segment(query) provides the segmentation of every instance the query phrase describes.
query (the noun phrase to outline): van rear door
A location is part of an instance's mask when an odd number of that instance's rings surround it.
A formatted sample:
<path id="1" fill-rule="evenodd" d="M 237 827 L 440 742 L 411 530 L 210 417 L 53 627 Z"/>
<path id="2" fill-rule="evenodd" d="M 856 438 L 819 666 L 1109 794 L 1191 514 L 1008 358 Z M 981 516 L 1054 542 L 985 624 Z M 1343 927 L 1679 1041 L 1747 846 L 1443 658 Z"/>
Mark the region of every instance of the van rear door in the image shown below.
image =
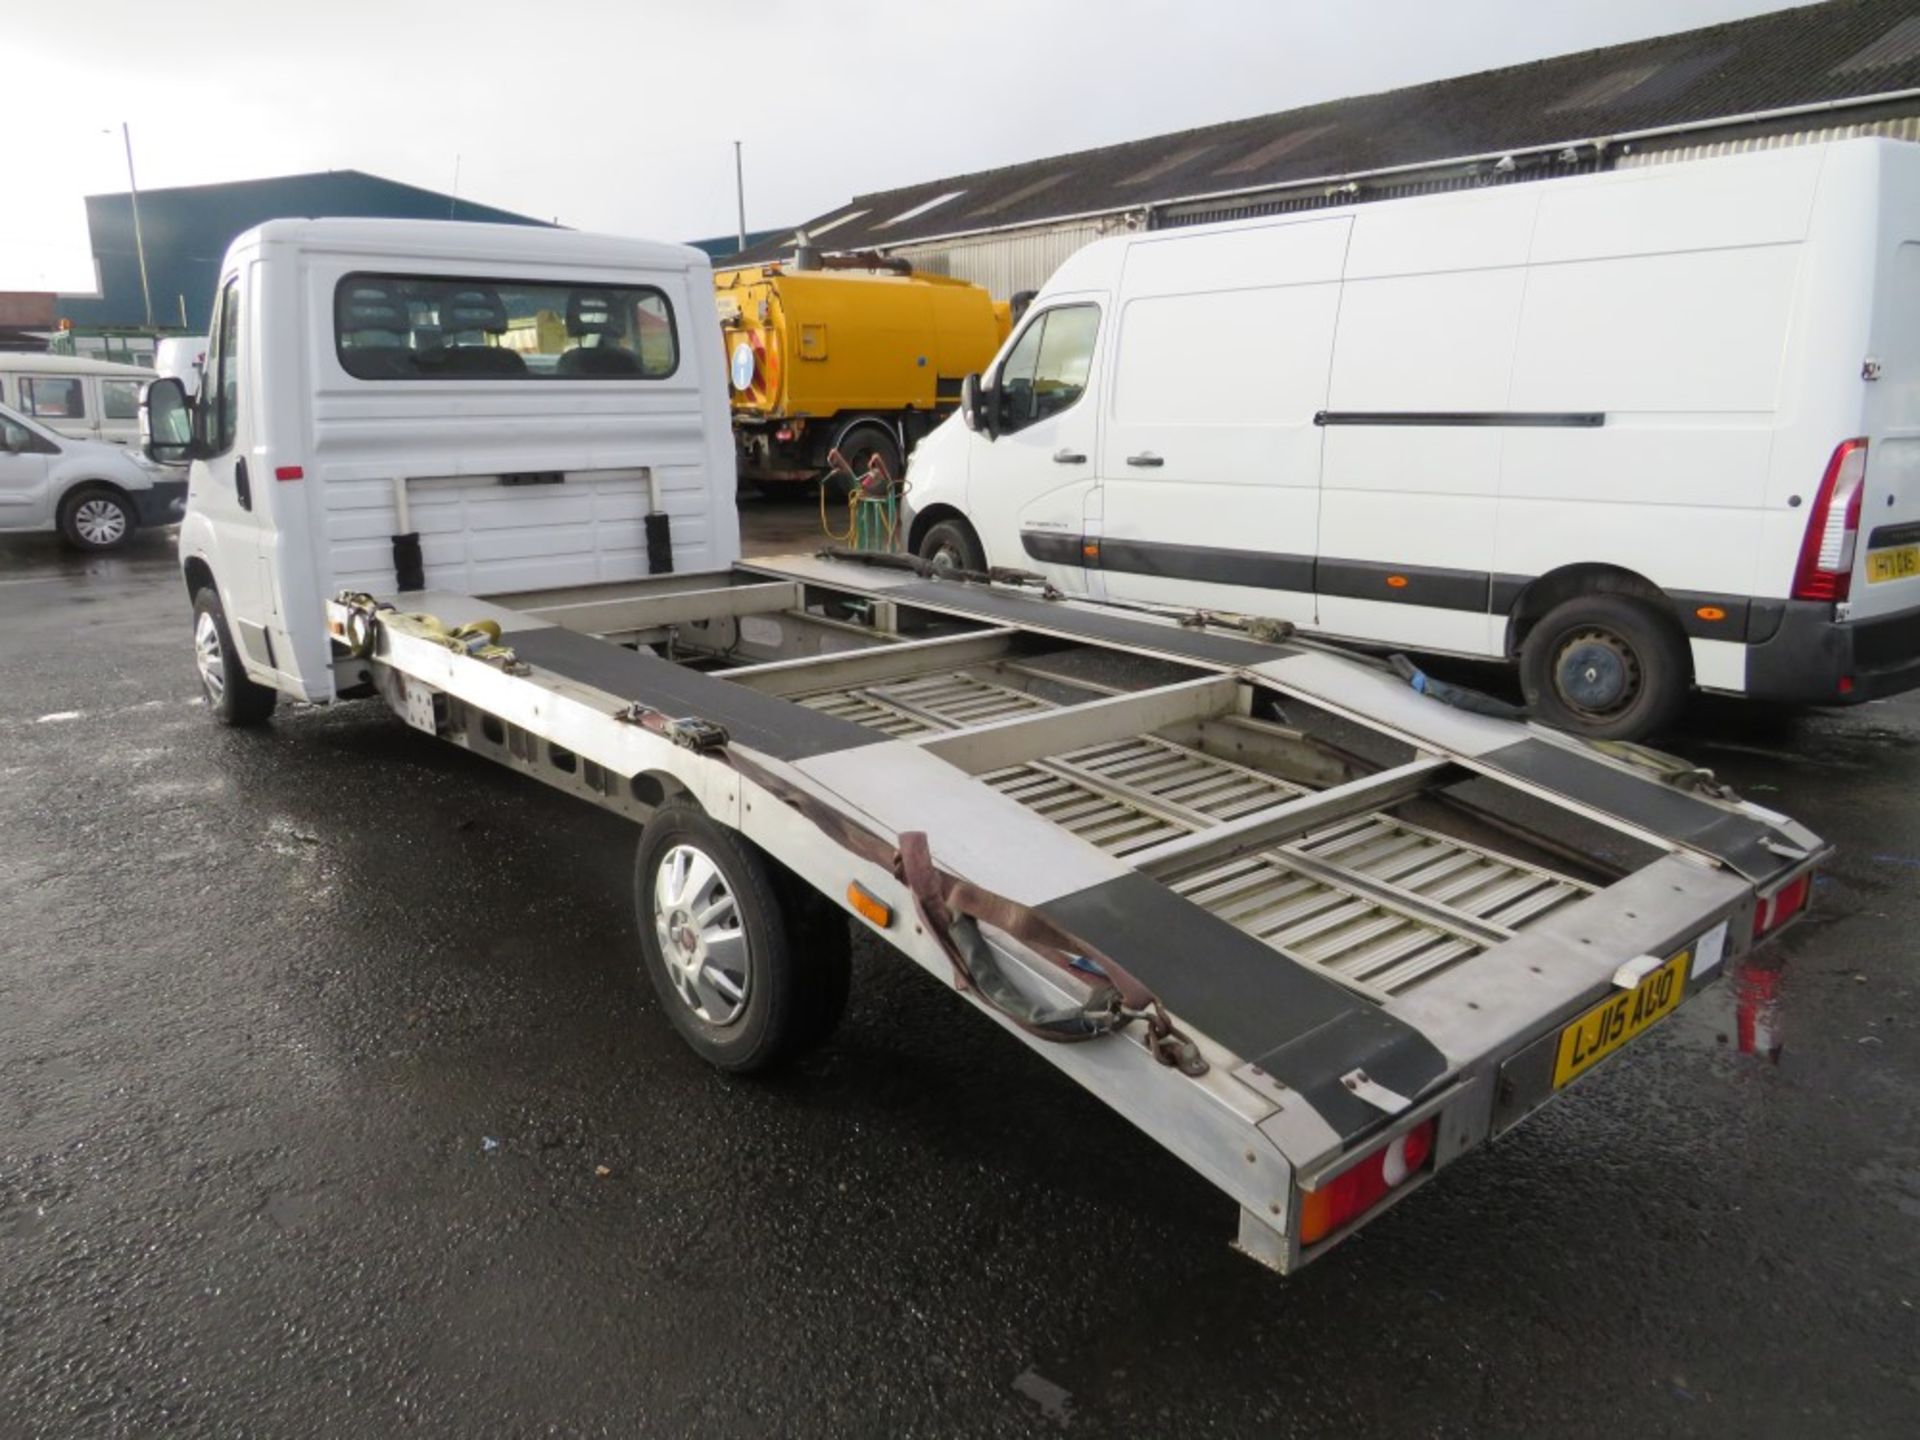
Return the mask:
<path id="1" fill-rule="evenodd" d="M 1870 364 L 1878 364 L 1878 378 L 1864 386 L 1867 452 L 1850 600 L 1855 621 L 1920 608 L 1920 242 L 1895 243 L 1884 255 L 1871 336 Z"/>

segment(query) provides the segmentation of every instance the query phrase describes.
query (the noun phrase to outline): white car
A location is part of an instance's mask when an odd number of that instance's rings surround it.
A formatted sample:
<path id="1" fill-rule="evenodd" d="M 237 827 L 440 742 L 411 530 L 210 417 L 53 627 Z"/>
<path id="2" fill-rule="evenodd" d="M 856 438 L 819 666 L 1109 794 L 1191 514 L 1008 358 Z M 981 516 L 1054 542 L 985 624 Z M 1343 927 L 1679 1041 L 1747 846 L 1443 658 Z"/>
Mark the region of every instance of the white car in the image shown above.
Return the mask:
<path id="1" fill-rule="evenodd" d="M 138 527 L 176 524 L 184 510 L 187 480 L 184 468 L 157 464 L 139 452 L 118 445 L 63 436 L 0 404 L 0 532 L 57 530 L 73 547 L 89 551 L 109 550 L 124 544 Z"/>

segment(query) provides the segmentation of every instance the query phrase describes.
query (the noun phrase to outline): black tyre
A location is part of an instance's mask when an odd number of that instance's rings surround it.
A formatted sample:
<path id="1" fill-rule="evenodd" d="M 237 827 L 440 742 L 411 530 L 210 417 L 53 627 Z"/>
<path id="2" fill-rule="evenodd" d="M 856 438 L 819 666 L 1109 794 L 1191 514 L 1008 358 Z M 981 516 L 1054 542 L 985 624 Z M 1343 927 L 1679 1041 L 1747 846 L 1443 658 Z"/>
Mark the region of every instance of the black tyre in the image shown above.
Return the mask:
<path id="1" fill-rule="evenodd" d="M 793 1054 L 803 1054 L 827 1042 L 847 1012 L 847 997 L 852 990 L 852 929 L 844 909 L 806 888 L 804 881 L 789 876 L 786 907 L 797 958 L 803 962 L 806 978 L 801 995 L 801 1017 L 793 1032 Z"/>
<path id="2" fill-rule="evenodd" d="M 239 727 L 263 724 L 275 708 L 278 692 L 249 680 L 236 650 L 216 589 L 209 585 L 197 591 L 194 598 L 194 643 L 196 663 L 210 710 L 222 724 Z"/>
<path id="3" fill-rule="evenodd" d="M 983 572 L 988 568 L 983 548 L 971 526 L 962 519 L 947 519 L 932 525 L 923 536 L 917 550 L 919 557 L 934 566 L 936 570 L 944 568 Z"/>
<path id="4" fill-rule="evenodd" d="M 634 900 L 645 972 L 670 1021 L 699 1056 L 721 1069 L 740 1074 L 765 1070 L 792 1058 L 830 1033 L 846 1001 L 846 926 L 840 924 L 837 938 L 814 904 L 749 841 L 709 818 L 695 803 L 680 797 L 661 806 L 642 831 L 636 857 Z"/>
<path id="5" fill-rule="evenodd" d="M 131 502 L 123 492 L 104 484 L 87 484 L 76 487 L 63 498 L 58 508 L 57 521 L 60 533 L 67 544 L 82 551 L 99 552 L 116 549 L 127 543 L 137 527 L 137 514 Z"/>
<path id="6" fill-rule="evenodd" d="M 1659 733 L 1675 721 L 1691 683 L 1690 655 L 1684 637 L 1672 618 L 1643 601 L 1620 595 L 1596 594 L 1567 601 L 1549 612 L 1528 633 L 1520 652 L 1520 674 L 1526 700 L 1536 719 L 1587 738 L 1638 740 Z"/>
<path id="7" fill-rule="evenodd" d="M 886 426 L 876 423 L 861 423 L 851 427 L 842 434 L 836 445 L 856 477 L 865 475 L 877 455 L 883 462 L 887 475 L 897 481 L 903 475 L 903 461 L 897 439 Z"/>

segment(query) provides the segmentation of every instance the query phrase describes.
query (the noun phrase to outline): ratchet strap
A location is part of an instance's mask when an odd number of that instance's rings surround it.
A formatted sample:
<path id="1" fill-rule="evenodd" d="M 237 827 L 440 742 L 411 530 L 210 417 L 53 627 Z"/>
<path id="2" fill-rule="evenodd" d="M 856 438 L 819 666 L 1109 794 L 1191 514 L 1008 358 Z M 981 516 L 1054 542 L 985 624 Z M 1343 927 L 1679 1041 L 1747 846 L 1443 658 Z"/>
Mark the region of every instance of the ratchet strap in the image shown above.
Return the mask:
<path id="1" fill-rule="evenodd" d="M 1110 957 L 1027 906 L 948 873 L 934 863 L 925 832 L 902 831 L 894 844 L 725 744 L 724 730 L 710 722 L 671 718 L 638 702 L 620 713 L 620 718 L 728 763 L 735 771 L 789 805 L 843 849 L 893 874 L 912 894 L 920 923 L 950 961 L 957 989 L 973 991 L 992 1008 L 1035 1037 L 1069 1044 L 1099 1038 L 1139 1020 L 1146 1026 L 1148 1050 L 1159 1063 L 1194 1076 L 1209 1068 L 1193 1042 L 1175 1027 L 1163 1004 L 1146 986 Z M 1084 1002 L 1048 1005 L 1019 988 L 980 926 L 991 926 L 1021 943 L 1090 991 Z"/>

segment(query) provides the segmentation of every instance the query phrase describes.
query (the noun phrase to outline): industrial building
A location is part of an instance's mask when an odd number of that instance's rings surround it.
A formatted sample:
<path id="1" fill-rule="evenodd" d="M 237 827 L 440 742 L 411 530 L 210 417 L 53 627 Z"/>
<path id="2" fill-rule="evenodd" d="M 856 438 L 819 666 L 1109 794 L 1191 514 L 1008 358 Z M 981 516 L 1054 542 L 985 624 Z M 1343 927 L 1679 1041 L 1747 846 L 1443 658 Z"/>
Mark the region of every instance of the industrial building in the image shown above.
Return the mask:
<path id="1" fill-rule="evenodd" d="M 1910 0 L 1833 0 L 1726 24 L 980 172 L 855 197 L 801 226 L 823 252 L 875 251 L 985 286 L 1002 298 L 1039 287 L 1067 255 L 1103 234 L 1236 219 L 1373 199 L 1508 183 L 1859 135 L 1920 139 L 1920 20 Z M 791 235 L 748 249 L 750 260 L 775 259 L 791 247 Z"/>
<path id="2" fill-rule="evenodd" d="M 203 330 L 210 314 L 219 265 L 232 238 L 259 223 L 282 217 L 422 218 L 541 225 L 537 219 L 354 170 L 336 170 L 209 185 L 139 190 L 139 240 L 136 244 L 133 197 L 125 192 L 87 197 L 86 209 L 97 278 L 95 296 L 62 296 L 57 303 L 58 349 L 150 364 L 154 330 L 191 333 Z M 144 247 L 145 283 L 139 259 Z"/>

